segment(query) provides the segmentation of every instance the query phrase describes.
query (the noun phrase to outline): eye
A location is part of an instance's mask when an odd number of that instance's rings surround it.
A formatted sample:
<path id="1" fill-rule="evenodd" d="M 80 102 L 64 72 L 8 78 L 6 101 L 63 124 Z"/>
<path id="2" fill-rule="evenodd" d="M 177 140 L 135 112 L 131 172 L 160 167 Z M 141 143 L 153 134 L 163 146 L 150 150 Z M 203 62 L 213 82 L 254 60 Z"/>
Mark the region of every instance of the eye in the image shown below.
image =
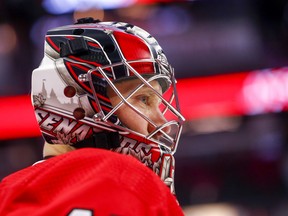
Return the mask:
<path id="1" fill-rule="evenodd" d="M 144 95 L 142 95 L 138 97 L 139 101 L 146 105 L 148 104 L 148 96 Z"/>

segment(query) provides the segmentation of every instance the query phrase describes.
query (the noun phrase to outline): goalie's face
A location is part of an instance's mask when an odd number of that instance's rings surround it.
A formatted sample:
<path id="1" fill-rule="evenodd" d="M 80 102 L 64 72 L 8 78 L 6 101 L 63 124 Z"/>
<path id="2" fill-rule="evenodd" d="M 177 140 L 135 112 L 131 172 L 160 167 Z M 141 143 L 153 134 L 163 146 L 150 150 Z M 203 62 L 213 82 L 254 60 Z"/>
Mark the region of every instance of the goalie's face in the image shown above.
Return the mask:
<path id="1" fill-rule="evenodd" d="M 155 91 L 162 95 L 162 89 L 157 80 L 151 81 L 150 84 L 154 90 L 144 85 L 137 91 L 134 94 L 130 95 L 142 82 L 136 78 L 132 80 L 126 80 L 115 84 L 118 90 L 123 96 L 124 98 L 128 98 L 126 102 L 122 103 L 122 105 L 117 109 L 116 114 L 124 126 L 132 130 L 142 134 L 147 135 L 154 131 L 156 127 L 165 124 L 167 121 L 163 115 L 159 107 L 161 103 L 161 100 Z M 122 99 L 109 87 L 107 93 L 110 99 L 112 106 L 115 107 L 120 103 L 121 104 Z M 170 125 L 162 129 L 162 133 L 156 133 L 152 138 L 159 140 L 163 133 L 170 133 Z M 152 125 L 145 117 L 151 120 L 153 123 Z M 138 114 L 141 112 L 142 116 Z"/>

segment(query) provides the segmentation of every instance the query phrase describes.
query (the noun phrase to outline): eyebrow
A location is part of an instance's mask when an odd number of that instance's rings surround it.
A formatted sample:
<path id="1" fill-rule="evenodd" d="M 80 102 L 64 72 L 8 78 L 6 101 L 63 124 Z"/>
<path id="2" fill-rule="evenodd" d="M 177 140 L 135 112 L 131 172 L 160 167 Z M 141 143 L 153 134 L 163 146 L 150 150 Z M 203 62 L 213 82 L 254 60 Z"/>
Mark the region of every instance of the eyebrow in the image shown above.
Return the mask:
<path id="1" fill-rule="evenodd" d="M 157 88 L 152 86 L 153 85 L 151 85 L 154 90 L 152 90 L 149 86 L 148 87 L 145 83 L 144 86 L 143 86 L 137 91 L 144 90 L 148 90 L 153 93 L 155 94 L 155 91 L 159 93 L 160 94 L 162 94 L 162 91 L 160 90 L 162 90 L 159 84 L 159 88 L 157 85 Z"/>

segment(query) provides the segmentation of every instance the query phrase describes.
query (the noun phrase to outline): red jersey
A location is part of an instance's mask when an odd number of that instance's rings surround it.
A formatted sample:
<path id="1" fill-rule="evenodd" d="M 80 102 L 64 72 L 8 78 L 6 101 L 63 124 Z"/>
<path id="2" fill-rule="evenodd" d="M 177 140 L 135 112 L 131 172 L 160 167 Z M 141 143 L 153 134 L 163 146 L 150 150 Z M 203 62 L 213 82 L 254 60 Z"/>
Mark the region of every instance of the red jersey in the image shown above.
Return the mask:
<path id="1" fill-rule="evenodd" d="M 168 188 L 157 175 L 143 164 L 133 157 L 105 150 L 92 148 L 84 148 L 51 158 L 45 161 L 19 171 L 3 179 L 0 185 L 0 216 L 31 216 L 35 215 L 40 216 L 113 216 L 139 216 L 146 215 L 151 216 L 156 215 L 171 216 L 184 215 L 175 198 L 171 193 Z"/>

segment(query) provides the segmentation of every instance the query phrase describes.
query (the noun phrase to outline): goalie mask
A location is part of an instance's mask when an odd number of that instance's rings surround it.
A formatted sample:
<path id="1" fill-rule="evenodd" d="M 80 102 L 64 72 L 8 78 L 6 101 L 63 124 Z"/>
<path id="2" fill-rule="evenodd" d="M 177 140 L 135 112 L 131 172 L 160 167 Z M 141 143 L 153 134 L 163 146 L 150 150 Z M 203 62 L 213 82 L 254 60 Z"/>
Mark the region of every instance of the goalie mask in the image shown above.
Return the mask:
<path id="1" fill-rule="evenodd" d="M 32 99 L 37 120 L 44 138 L 50 145 L 65 144 L 76 148 L 90 147 L 103 148 L 124 154 L 132 155 L 154 171 L 170 188 L 174 194 L 174 159 L 173 155 L 176 151 L 184 119 L 180 113 L 175 86 L 176 84 L 173 69 L 167 61 L 166 57 L 158 43 L 150 34 L 138 27 L 130 24 L 118 22 L 102 22 L 96 21 L 91 18 L 79 19 L 76 24 L 57 28 L 48 31 L 45 40 L 45 50 L 44 57 L 39 67 L 34 70 L 32 76 Z M 145 108 L 141 109 L 133 102 L 133 98 L 138 98 L 141 92 L 147 92 L 152 96 L 157 104 L 157 114 L 163 121 L 156 121 L 148 115 Z M 134 125 L 144 121 L 149 129 L 142 131 L 130 126 L 131 121 Z M 146 97 L 139 99 L 146 105 Z M 138 117 L 129 121 L 127 120 L 133 115 Z"/>

